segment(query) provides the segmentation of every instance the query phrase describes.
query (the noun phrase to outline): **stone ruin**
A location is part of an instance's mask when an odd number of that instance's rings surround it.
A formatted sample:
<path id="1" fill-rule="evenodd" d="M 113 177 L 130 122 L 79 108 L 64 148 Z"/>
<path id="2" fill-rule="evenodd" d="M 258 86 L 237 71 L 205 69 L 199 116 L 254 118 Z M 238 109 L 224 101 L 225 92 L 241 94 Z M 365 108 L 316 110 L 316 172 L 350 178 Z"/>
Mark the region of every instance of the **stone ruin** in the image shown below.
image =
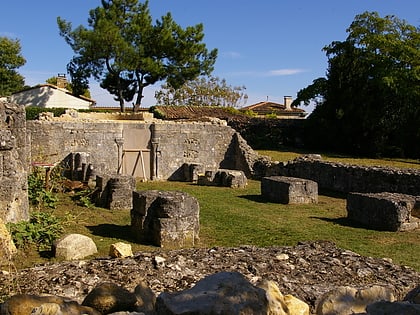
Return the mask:
<path id="1" fill-rule="evenodd" d="M 195 198 L 186 193 L 174 191 L 175 192 L 151 190 L 152 191 L 137 191 L 133 193 L 133 206 L 131 212 L 131 226 L 132 232 L 137 240 L 141 242 L 147 242 L 165 248 L 171 248 L 192 247 L 198 244 L 199 238 L 199 203 Z"/>
<path id="2" fill-rule="evenodd" d="M 27 176 L 28 154 L 26 142 L 26 121 L 25 110 L 20 106 L 4 102 L 0 100 L 0 218 L 7 222 L 17 222 L 29 219 L 29 206 L 27 190 Z"/>
<path id="3" fill-rule="evenodd" d="M 420 197 L 416 197 L 408 195 L 384 192 L 382 193 L 349 193 L 347 199 L 347 214 L 348 219 L 373 229 L 388 231 L 403 231 L 414 230 L 420 228 Z"/>
<path id="4" fill-rule="evenodd" d="M 263 177 L 261 183 L 261 193 L 264 198 L 269 201 L 285 204 L 297 204 L 318 203 L 318 186 L 316 182 L 299 178 L 279 176 Z"/>
<path id="5" fill-rule="evenodd" d="M 197 180 L 197 184 L 203 186 L 216 186 L 236 188 L 242 188 L 246 187 L 247 183 L 247 179 L 243 171 L 237 170 L 232 170 L 221 169 L 214 171 L 206 171 L 203 175 L 199 175 Z"/>
<path id="6" fill-rule="evenodd" d="M 136 181 L 134 177 L 129 175 L 96 175 L 96 185 L 94 193 L 92 198 L 94 201 L 96 206 L 101 207 L 107 208 L 113 210 L 131 210 L 133 206 L 133 200 L 132 196 L 133 192 L 136 188 Z"/>

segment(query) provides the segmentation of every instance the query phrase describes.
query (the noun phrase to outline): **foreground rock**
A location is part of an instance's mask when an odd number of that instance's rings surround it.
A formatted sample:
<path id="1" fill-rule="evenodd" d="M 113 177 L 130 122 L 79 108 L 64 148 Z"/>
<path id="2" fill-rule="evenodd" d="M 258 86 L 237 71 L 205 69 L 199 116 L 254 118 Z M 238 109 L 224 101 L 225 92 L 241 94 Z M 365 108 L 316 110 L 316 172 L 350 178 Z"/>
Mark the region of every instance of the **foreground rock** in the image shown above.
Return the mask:
<path id="1" fill-rule="evenodd" d="M 356 288 L 364 288 L 376 285 L 390 288 L 396 300 L 402 301 L 408 292 L 420 284 L 420 274 L 410 268 L 393 264 L 388 260 L 365 257 L 352 252 L 338 248 L 332 242 L 321 241 L 302 243 L 296 246 L 260 248 L 249 246 L 237 248 L 198 248 L 167 251 L 159 249 L 154 252 L 146 252 L 136 253 L 133 257 L 124 259 L 109 259 L 108 257 L 86 261 L 71 261 L 53 264 L 47 264 L 9 274 L 0 274 L 0 295 L 11 296 L 19 293 L 36 294 L 48 294 L 67 297 L 81 304 L 85 296 L 101 283 L 109 282 L 123 287 L 131 292 L 142 282 L 153 291 L 156 296 L 163 292 L 175 292 L 189 289 L 200 280 L 219 271 L 232 272 L 240 272 L 249 281 L 254 284 L 264 280 L 271 280 L 277 283 L 281 292 L 286 295 L 290 294 L 310 305 L 312 313 L 317 303 L 323 294 L 342 286 L 348 286 Z M 154 257 L 165 258 L 164 264 L 156 264 Z M 418 299 L 418 293 L 411 300 Z"/>

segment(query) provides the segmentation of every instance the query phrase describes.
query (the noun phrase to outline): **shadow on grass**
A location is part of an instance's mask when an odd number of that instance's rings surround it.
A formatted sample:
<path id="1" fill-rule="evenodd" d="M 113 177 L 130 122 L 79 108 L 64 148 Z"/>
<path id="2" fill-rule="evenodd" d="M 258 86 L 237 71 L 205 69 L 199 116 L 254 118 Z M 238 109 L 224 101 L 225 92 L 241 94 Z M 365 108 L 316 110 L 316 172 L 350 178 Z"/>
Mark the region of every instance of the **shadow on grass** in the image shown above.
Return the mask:
<path id="1" fill-rule="evenodd" d="M 237 196 L 240 198 L 259 203 L 268 203 L 268 201 L 261 195 L 243 195 L 241 196 Z"/>
<path id="2" fill-rule="evenodd" d="M 353 221 L 345 217 L 337 218 L 329 218 L 312 216 L 310 218 L 312 219 L 316 219 L 331 223 L 343 226 L 361 229 L 366 229 L 366 226 L 364 226 L 361 224 Z"/>
<path id="3" fill-rule="evenodd" d="M 122 225 L 108 224 L 98 224 L 100 225 L 92 226 L 86 226 L 91 232 L 93 235 L 112 238 L 115 238 L 131 242 L 134 242 L 135 240 L 132 234 L 131 229 L 129 225 L 121 226 Z"/>

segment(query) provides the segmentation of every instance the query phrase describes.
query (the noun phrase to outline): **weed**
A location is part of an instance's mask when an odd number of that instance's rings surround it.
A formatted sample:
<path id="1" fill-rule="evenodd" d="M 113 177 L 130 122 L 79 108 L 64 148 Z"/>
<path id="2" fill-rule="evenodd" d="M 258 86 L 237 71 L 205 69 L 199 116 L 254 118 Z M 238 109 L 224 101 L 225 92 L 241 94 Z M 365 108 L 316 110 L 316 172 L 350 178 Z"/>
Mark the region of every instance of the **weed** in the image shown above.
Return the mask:
<path id="1" fill-rule="evenodd" d="M 51 213 L 47 212 L 36 211 L 32 213 L 29 221 L 24 221 L 16 223 L 8 223 L 7 225 L 16 247 L 21 249 L 31 245 L 35 245 L 39 251 L 50 250 L 53 242 L 60 236 L 64 229 L 62 220 L 58 218 Z"/>

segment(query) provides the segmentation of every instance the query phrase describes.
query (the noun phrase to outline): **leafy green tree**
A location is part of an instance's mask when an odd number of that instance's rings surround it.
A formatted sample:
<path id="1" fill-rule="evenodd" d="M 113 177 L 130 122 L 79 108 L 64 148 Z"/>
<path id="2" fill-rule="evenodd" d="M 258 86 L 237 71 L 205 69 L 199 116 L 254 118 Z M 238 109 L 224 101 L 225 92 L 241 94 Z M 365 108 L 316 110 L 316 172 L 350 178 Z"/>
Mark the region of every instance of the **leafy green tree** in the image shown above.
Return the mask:
<path id="1" fill-rule="evenodd" d="M 17 72 L 16 69 L 24 65 L 26 62 L 25 58 L 21 54 L 21 46 L 19 40 L 15 39 L 11 39 L 7 37 L 0 37 L 0 96 L 7 96 L 24 88 L 25 84 L 24 81 L 24 77 Z"/>
<path id="2" fill-rule="evenodd" d="M 201 42 L 204 37 L 202 24 L 183 28 L 174 22 L 170 13 L 162 17 L 153 24 L 148 5 L 148 1 L 141 3 L 136 0 L 101 0 L 102 6 L 90 11 L 88 22 L 89 27 L 79 26 L 72 30 L 72 24 L 59 17 L 57 20 L 61 35 L 72 48 L 76 54 L 71 63 L 73 68 L 71 72 L 84 74 L 78 78 L 92 76 L 100 82 L 102 86 L 115 96 L 116 100 L 120 102 L 121 110 L 124 111 L 124 101 L 132 101 L 135 97 L 134 110 L 140 108 L 144 88 L 157 82 L 165 80 L 172 86 L 176 88 L 181 86 L 186 81 L 191 80 L 200 75 L 206 75 L 211 73 L 217 56 L 217 50 L 208 51 L 205 44 Z"/>
<path id="3" fill-rule="evenodd" d="M 239 107 L 242 104 L 246 103 L 248 97 L 244 92 L 246 88 L 243 86 L 231 86 L 227 84 L 226 80 L 211 76 L 207 77 L 202 76 L 192 80 L 185 82 L 180 88 L 176 89 L 168 84 L 161 85 L 163 87 L 154 94 L 158 105 L 168 105 L 205 106 Z"/>
<path id="4" fill-rule="evenodd" d="M 313 138 L 311 142 L 321 144 L 325 147 L 365 155 L 375 155 L 420 156 L 420 30 L 393 16 L 380 17 L 377 12 L 366 12 L 356 16 L 348 30 L 348 37 L 344 42 L 336 41 L 323 48 L 328 58 L 327 78 L 318 78 L 312 85 L 298 92 L 298 100 L 303 101 L 317 97 L 320 101 L 308 121 L 309 133 Z"/>

